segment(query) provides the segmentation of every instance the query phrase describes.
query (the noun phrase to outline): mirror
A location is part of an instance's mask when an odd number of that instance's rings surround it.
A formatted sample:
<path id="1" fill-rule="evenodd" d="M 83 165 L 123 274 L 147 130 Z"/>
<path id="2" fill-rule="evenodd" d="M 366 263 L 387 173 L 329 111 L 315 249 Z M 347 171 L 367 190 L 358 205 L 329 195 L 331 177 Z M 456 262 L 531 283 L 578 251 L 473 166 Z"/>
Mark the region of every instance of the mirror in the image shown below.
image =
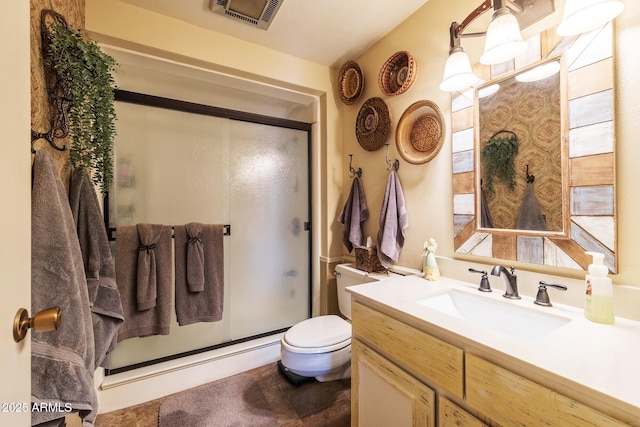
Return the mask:
<path id="1" fill-rule="evenodd" d="M 472 97 L 457 94 L 452 97 L 452 131 L 454 250 L 461 255 L 470 255 L 574 269 L 586 269 L 591 260 L 584 251 L 597 251 L 605 254 L 605 263 L 613 274 L 617 271 L 615 204 L 615 154 L 613 76 L 613 31 L 610 23 L 602 28 L 578 36 L 561 39 L 552 28 L 528 40 L 530 47 L 526 57 L 490 67 L 480 65 L 476 72 L 489 80 L 480 90 L 487 90 L 495 83 L 518 86 L 511 80 L 538 65 L 559 61 L 558 89 L 550 89 L 551 97 L 559 100 L 560 110 L 559 127 L 539 119 L 530 124 L 534 135 L 551 136 L 558 143 L 549 146 L 549 152 L 529 154 L 532 137 L 526 134 L 522 124 L 508 124 L 494 95 Z M 519 151 L 514 162 L 514 191 L 507 191 L 504 183 L 494 177 L 495 195 L 486 195 L 486 204 L 482 202 L 482 194 L 486 194 L 487 174 L 481 152 L 492 138 L 510 141 L 514 133 L 519 142 Z M 527 163 L 529 175 L 535 177 L 532 187 L 545 227 L 518 224 L 517 220 L 526 195 L 527 185 Z M 536 116 L 539 112 L 534 99 L 520 99 L 526 109 Z M 482 213 L 485 206 L 494 224 L 483 223 Z"/>
<path id="2" fill-rule="evenodd" d="M 480 214 L 476 219 L 479 228 L 490 228 L 510 230 L 529 230 L 560 233 L 564 231 L 564 216 L 563 165 L 568 161 L 564 157 L 562 138 L 564 127 L 561 97 L 561 58 L 556 57 L 485 84 L 477 89 L 475 94 L 478 122 L 479 166 L 480 190 L 476 196 Z"/>

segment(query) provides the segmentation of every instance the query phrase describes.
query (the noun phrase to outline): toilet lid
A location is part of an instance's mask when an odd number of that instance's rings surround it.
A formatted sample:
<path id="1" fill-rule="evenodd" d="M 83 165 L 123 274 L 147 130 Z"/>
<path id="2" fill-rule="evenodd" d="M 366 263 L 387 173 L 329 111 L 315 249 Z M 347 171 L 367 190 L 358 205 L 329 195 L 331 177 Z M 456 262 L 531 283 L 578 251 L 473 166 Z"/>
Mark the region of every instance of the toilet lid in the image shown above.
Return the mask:
<path id="1" fill-rule="evenodd" d="M 325 315 L 308 319 L 297 324 L 290 328 L 284 335 L 284 340 L 291 346 L 302 348 L 314 348 L 330 346 L 351 339 L 351 324 L 337 315 Z"/>

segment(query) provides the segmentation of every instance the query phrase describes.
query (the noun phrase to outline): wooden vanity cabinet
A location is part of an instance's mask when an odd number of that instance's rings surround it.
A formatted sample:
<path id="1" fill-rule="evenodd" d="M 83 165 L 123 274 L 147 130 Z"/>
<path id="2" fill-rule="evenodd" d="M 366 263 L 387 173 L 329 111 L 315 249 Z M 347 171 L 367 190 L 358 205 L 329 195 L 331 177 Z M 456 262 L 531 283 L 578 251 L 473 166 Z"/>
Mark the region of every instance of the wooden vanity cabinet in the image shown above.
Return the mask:
<path id="1" fill-rule="evenodd" d="M 471 406 L 501 425 L 529 425 L 544 426 L 619 427 L 627 425 L 572 399 L 485 360 L 472 354 L 466 354 L 465 358 L 466 372 L 466 402 Z"/>
<path id="2" fill-rule="evenodd" d="M 475 355 L 375 309 L 352 299 L 352 426 L 372 427 L 383 426 L 463 426 L 467 427 L 496 426 L 571 426 L 616 427 L 627 425 L 605 414 Z"/>
<path id="3" fill-rule="evenodd" d="M 357 385 L 352 393 L 352 415 L 351 422 L 352 426 L 375 427 L 399 426 L 416 427 L 436 427 L 435 406 L 435 392 L 424 384 L 393 363 L 381 356 L 358 340 L 352 340 L 352 383 Z"/>
<path id="4" fill-rule="evenodd" d="M 438 427 L 488 427 L 488 425 L 479 420 L 461 407 L 445 397 L 439 396 L 438 399 Z"/>

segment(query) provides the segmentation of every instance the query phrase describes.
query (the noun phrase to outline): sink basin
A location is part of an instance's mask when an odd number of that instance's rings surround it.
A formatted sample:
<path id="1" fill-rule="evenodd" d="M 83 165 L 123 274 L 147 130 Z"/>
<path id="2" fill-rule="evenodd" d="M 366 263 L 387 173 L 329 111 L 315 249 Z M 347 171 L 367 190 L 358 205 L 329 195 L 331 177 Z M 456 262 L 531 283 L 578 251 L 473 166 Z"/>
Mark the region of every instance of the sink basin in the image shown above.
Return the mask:
<path id="1" fill-rule="evenodd" d="M 534 339 L 539 338 L 553 331 L 570 322 L 571 318 L 565 317 L 552 313 L 547 313 L 517 305 L 513 302 L 497 300 L 453 289 L 432 295 L 416 301 L 416 303 L 429 308 L 470 322 L 519 339 Z"/>

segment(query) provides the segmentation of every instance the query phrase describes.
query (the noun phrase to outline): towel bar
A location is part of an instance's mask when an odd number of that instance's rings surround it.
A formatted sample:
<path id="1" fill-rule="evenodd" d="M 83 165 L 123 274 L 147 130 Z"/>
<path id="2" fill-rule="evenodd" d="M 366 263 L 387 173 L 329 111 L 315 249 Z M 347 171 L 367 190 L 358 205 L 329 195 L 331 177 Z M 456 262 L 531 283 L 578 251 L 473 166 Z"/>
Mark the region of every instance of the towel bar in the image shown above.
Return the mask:
<path id="1" fill-rule="evenodd" d="M 109 228 L 107 229 L 108 239 L 110 241 L 115 241 L 116 239 L 115 235 L 114 235 L 116 231 L 116 228 Z M 230 224 L 227 224 L 223 225 L 223 235 L 226 236 L 230 236 L 231 234 L 231 226 Z M 171 227 L 172 229 L 173 231 L 173 227 Z M 172 233 L 172 237 L 173 239 L 173 235 Z"/>

